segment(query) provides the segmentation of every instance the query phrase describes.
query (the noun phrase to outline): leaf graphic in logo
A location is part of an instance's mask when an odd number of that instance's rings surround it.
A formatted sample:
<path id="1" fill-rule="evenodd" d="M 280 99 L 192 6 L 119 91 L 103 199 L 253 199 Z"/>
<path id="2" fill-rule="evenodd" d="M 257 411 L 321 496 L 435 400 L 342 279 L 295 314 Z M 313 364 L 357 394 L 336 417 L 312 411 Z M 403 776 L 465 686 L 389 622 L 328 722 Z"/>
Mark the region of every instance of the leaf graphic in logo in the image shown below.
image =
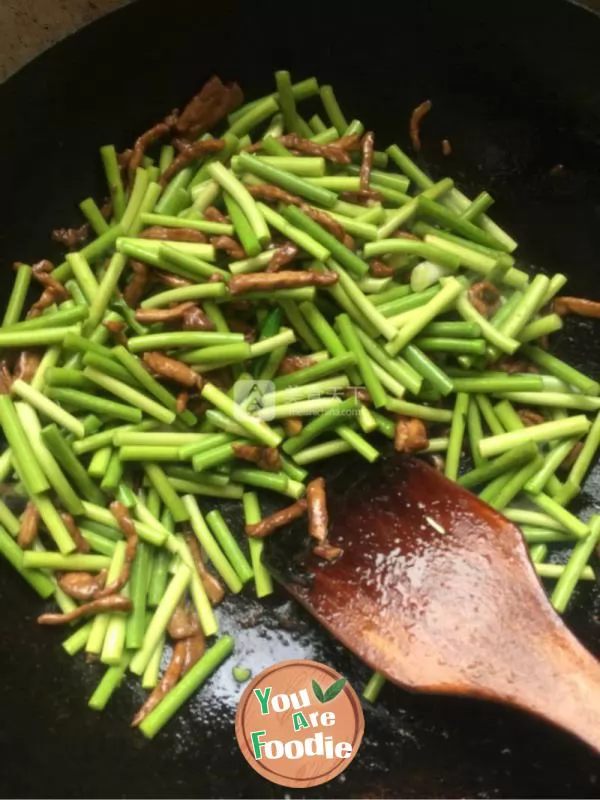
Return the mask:
<path id="1" fill-rule="evenodd" d="M 336 698 L 343 689 L 346 683 L 346 678 L 340 678 L 333 683 L 324 693 L 324 698 L 323 702 L 326 703 Z"/>
<path id="2" fill-rule="evenodd" d="M 313 679 L 312 682 L 312 689 L 315 696 L 318 701 L 322 703 L 326 702 L 324 693 L 317 681 Z"/>

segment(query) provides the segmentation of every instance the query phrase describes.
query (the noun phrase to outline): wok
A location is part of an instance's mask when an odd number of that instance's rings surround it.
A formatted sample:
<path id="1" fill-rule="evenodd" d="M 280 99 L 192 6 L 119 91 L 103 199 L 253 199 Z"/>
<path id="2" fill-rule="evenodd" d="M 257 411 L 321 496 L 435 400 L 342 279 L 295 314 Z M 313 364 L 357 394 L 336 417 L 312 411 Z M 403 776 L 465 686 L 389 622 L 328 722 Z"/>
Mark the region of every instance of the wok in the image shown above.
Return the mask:
<path id="1" fill-rule="evenodd" d="M 599 299 L 597 230 L 600 217 L 600 18 L 560 0 L 423 1 L 392 6 L 306 0 L 293 4 L 140 0 L 59 44 L 0 87 L 1 260 L 4 298 L 9 290 L 11 261 L 56 255 L 49 242 L 50 228 L 77 220 L 76 201 L 102 189 L 96 150 L 112 140 L 122 148 L 167 111 L 185 101 L 213 72 L 241 82 L 251 97 L 270 91 L 273 70 L 288 67 L 297 80 L 313 74 L 335 86 L 343 108 L 376 130 L 380 147 L 398 138 L 405 145 L 409 110 L 429 96 L 435 107 L 424 126 L 425 160 L 435 177 L 451 174 L 467 192 L 488 188 L 498 201 L 494 216 L 518 238 L 522 256 L 539 268 L 568 273 L 572 291 Z M 239 689 L 226 666 L 163 734 L 149 744 L 127 725 L 140 698 L 136 685 L 125 686 L 100 716 L 85 707 L 102 670 L 66 656 L 59 647 L 61 634 L 37 628 L 34 620 L 40 604 L 5 564 L 0 564 L 0 794 L 5 797 L 284 797 L 285 790 L 264 781 L 249 768 L 235 744 L 233 720 Z M 598 797 L 600 762 L 583 744 L 518 712 L 480 702 L 411 694 L 387 686 L 375 708 L 366 707 L 366 736 L 358 757 L 340 778 L 305 795 L 331 797 Z M 259 605 L 247 595 L 226 602 L 221 612 L 222 628 L 236 637 L 236 661 L 257 671 L 278 660 L 305 656 L 333 665 L 360 690 L 368 671 L 281 593 Z M 600 379 L 598 324 L 570 322 L 560 340 L 560 355 Z M 590 650 L 600 652 L 599 593 L 580 589 L 566 618 Z M 598 509 L 598 470 L 588 483 L 579 508 L 586 514 Z M 452 140 L 453 156 L 443 159 L 439 148 L 442 137 Z"/>

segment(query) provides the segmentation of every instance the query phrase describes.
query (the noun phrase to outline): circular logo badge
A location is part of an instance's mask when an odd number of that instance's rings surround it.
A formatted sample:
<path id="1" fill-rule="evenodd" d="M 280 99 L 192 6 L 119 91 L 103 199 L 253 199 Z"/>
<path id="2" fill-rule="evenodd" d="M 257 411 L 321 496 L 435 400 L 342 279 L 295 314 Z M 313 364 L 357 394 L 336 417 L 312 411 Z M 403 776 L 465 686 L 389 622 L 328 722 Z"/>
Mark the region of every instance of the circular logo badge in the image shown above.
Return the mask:
<path id="1" fill-rule="evenodd" d="M 236 736 L 242 752 L 248 762 L 258 773 L 272 782 L 283 786 L 297 788 L 317 786 L 330 781 L 345 769 L 356 755 L 364 733 L 364 718 L 359 700 L 354 690 L 343 676 L 328 666 L 309 660 L 291 660 L 276 664 L 263 671 L 246 687 L 239 704 L 236 717 Z"/>

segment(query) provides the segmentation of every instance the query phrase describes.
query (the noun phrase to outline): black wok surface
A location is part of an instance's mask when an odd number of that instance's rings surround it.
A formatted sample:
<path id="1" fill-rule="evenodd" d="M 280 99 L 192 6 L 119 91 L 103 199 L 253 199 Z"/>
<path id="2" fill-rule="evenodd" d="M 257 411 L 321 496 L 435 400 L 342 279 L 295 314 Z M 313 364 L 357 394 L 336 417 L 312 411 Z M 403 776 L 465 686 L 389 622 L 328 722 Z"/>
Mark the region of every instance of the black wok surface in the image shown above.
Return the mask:
<path id="1" fill-rule="evenodd" d="M 186 100 L 212 72 L 240 81 L 251 97 L 270 91 L 273 70 L 288 67 L 297 79 L 313 74 L 334 85 L 344 110 L 376 129 L 379 147 L 396 139 L 406 145 L 409 109 L 430 96 L 435 109 L 424 125 L 425 159 L 435 176 L 454 175 L 465 190 L 489 189 L 498 201 L 494 216 L 519 238 L 522 256 L 540 268 L 565 271 L 572 279 L 571 290 L 599 299 L 600 145 L 600 19 L 560 0 L 425 1 L 396 3 L 392 12 L 382 4 L 304 2 L 291 5 L 224 1 L 211 5 L 195 0 L 140 0 L 54 47 L 0 88 L 0 177 L 0 252 L 3 298 L 8 294 L 11 262 L 56 254 L 49 242 L 49 229 L 78 220 L 76 202 L 101 187 L 96 148 L 112 140 L 122 148 L 167 111 Z M 103 715 L 87 710 L 86 703 L 102 670 L 66 656 L 60 648 L 61 632 L 38 629 L 34 621 L 40 604 L 3 562 L 0 566 L 0 795 L 4 797 L 268 797 L 301 796 L 264 782 L 247 766 L 234 741 L 233 717 L 240 690 L 229 673 L 233 662 L 251 666 L 255 672 L 283 658 L 306 657 L 332 664 L 360 690 L 367 671 L 280 593 L 262 605 L 247 596 L 228 601 L 220 611 L 222 629 L 236 636 L 237 654 L 167 730 L 150 744 L 127 726 L 141 693 L 133 683 L 123 688 Z M 415 696 L 387 686 L 376 708 L 366 708 L 366 736 L 358 757 L 342 777 L 306 795 L 333 797 L 599 797 L 599 758 L 568 736 L 509 709 L 451 698 Z M 599 379 L 598 325 L 570 322 L 560 342 L 561 354 Z M 590 649 L 600 653 L 599 592 L 581 590 L 566 619 Z M 599 507 L 597 472 L 580 506 L 588 514 Z M 454 154 L 443 160 L 439 141 L 450 138 Z M 558 176 L 550 173 L 557 163 L 565 166 Z"/>

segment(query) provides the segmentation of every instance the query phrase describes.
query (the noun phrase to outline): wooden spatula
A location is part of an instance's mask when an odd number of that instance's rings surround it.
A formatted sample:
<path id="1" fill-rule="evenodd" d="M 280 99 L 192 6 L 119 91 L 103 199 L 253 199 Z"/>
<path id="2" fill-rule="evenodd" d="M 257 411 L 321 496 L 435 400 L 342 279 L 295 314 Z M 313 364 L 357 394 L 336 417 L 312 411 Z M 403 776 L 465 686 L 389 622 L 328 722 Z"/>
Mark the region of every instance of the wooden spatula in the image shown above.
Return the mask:
<path id="1" fill-rule="evenodd" d="M 331 543 L 343 547 L 344 554 L 331 565 L 312 558 L 307 565 L 314 576 L 309 582 L 282 577 L 289 592 L 354 654 L 391 681 L 415 691 L 475 696 L 516 706 L 569 730 L 600 752 L 600 665 L 577 641 L 550 606 L 532 566 L 519 529 L 500 514 L 419 459 L 396 457 L 344 481 L 343 491 L 334 484 L 329 494 Z"/>

